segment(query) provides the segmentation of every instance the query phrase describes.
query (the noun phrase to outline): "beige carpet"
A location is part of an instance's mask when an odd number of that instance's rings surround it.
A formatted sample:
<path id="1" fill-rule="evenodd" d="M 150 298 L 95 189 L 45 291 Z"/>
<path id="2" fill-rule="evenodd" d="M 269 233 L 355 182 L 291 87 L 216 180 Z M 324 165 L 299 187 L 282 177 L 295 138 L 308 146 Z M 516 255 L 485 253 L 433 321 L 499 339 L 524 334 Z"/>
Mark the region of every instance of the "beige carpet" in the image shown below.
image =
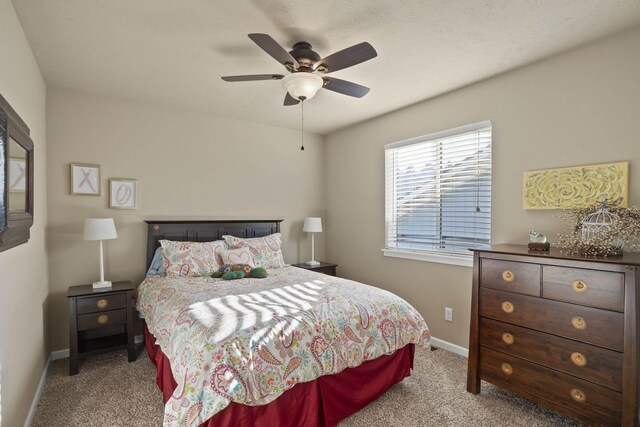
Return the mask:
<path id="1" fill-rule="evenodd" d="M 417 349 L 413 375 L 395 386 L 377 401 L 340 423 L 341 427 L 403 426 L 474 426 L 500 427 L 505 426 L 576 426 L 580 424 L 483 382 L 481 394 L 475 396 L 466 392 L 466 359 L 441 349 L 433 352 L 423 349 Z M 128 364 L 125 352 L 114 352 L 87 360 L 81 366 L 79 375 L 69 377 L 67 359 L 57 361 L 53 363 L 32 424 L 35 427 L 106 427 L 161 426 L 163 412 L 162 397 L 155 383 L 155 369 L 145 353 L 141 353 L 136 362 Z"/>

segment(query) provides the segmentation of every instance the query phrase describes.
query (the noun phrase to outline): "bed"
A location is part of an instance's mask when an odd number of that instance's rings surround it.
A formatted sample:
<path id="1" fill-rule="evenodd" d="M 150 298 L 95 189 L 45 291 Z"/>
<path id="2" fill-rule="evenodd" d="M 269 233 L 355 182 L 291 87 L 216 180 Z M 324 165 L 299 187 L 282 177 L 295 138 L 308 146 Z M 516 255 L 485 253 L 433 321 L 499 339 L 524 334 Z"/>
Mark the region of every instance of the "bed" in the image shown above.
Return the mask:
<path id="1" fill-rule="evenodd" d="M 286 265 L 280 268 L 269 268 L 267 278 L 247 278 L 229 281 L 207 277 L 182 277 L 148 276 L 138 288 L 137 308 L 145 322 L 144 329 L 147 353 L 157 368 L 156 380 L 165 401 L 164 426 L 331 426 L 367 405 L 410 374 L 416 345 L 429 345 L 429 331 L 420 314 L 402 299 L 389 292 L 359 283 Z M 148 221 L 147 265 L 151 264 L 160 241 L 189 242 L 213 242 L 227 235 L 247 239 L 275 235 L 280 232 L 280 220 L 260 221 Z"/>

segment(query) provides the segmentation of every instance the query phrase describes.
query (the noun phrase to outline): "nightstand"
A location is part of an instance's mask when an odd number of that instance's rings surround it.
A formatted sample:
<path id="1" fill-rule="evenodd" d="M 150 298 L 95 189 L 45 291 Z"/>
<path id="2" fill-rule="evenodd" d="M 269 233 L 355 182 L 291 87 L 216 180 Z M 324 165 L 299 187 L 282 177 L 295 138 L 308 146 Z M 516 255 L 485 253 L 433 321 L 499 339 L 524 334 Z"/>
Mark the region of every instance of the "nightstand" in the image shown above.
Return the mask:
<path id="1" fill-rule="evenodd" d="M 107 350 L 127 349 L 129 362 L 136 361 L 136 355 L 134 341 L 134 322 L 132 298 L 132 294 L 135 288 L 129 280 L 120 282 L 114 282 L 111 288 L 93 289 L 92 284 L 69 287 L 67 295 L 69 303 L 70 345 L 69 368 L 69 375 L 76 375 L 79 371 L 79 359 L 88 355 Z"/>
<path id="2" fill-rule="evenodd" d="M 330 263 L 320 262 L 320 265 L 310 265 L 306 263 L 293 264 L 292 266 L 309 270 L 329 275 L 336 276 L 336 269 L 338 265 Z"/>

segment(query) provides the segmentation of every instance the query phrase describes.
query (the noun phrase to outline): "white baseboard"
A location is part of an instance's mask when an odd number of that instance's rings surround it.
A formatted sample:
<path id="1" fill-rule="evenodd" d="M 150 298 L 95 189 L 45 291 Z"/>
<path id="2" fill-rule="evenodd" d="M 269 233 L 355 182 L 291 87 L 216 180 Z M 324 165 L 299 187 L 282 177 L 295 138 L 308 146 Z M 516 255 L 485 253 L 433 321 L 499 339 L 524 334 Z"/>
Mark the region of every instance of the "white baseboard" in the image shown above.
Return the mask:
<path id="1" fill-rule="evenodd" d="M 68 348 L 56 351 L 51 352 L 51 359 L 52 361 L 61 359 L 68 358 L 70 352 Z"/>
<path id="2" fill-rule="evenodd" d="M 68 348 L 51 352 L 45 366 L 35 395 L 25 422 L 24 427 L 29 427 L 35 414 L 35 411 L 39 402 L 42 392 L 44 388 L 50 367 L 51 361 L 68 358 L 70 352 Z M 136 335 L 134 338 L 134 343 L 139 344 L 143 342 L 143 335 Z"/>
<path id="3" fill-rule="evenodd" d="M 50 364 L 51 363 L 53 354 L 51 354 L 48 359 L 43 370 L 36 392 L 25 421 L 24 427 L 29 427 L 31 424 L 38 404 L 45 385 L 49 370 Z"/>
<path id="4" fill-rule="evenodd" d="M 469 349 L 468 349 L 452 343 L 439 339 L 435 337 L 431 337 L 431 344 L 436 347 L 453 352 L 462 356 L 468 358 Z"/>

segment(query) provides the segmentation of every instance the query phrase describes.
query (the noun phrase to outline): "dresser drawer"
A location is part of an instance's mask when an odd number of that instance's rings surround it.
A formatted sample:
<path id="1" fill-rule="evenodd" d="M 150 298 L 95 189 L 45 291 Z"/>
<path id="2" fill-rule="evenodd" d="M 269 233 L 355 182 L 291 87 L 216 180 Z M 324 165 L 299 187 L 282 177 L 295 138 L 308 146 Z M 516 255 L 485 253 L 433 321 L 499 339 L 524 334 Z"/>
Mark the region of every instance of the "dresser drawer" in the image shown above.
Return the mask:
<path id="1" fill-rule="evenodd" d="M 488 347 L 579 377 L 619 391 L 622 391 L 622 353 L 598 347 L 540 332 L 485 318 L 480 318 L 480 345 Z"/>
<path id="2" fill-rule="evenodd" d="M 624 312 L 624 275 L 620 273 L 585 269 L 550 266 L 543 266 L 543 297 L 551 299 L 617 311 Z"/>
<path id="3" fill-rule="evenodd" d="M 618 351 L 623 351 L 623 314 L 616 312 L 587 307 L 522 295 L 488 289 L 480 289 L 479 315 L 517 325 L 608 348 Z"/>
<path id="4" fill-rule="evenodd" d="M 126 296 L 123 292 L 122 294 L 86 297 L 76 299 L 76 310 L 78 314 L 81 314 L 97 312 L 108 310 L 113 310 L 127 307 L 126 306 Z"/>
<path id="5" fill-rule="evenodd" d="M 481 259 L 481 273 L 480 286 L 500 290 L 535 296 L 540 296 L 540 274 L 541 266 L 536 264 L 489 259 Z"/>
<path id="6" fill-rule="evenodd" d="M 621 424 L 621 394 L 607 388 L 561 373 L 485 347 L 480 347 L 480 375 L 484 378 L 492 378 L 511 385 L 550 401 L 565 408 L 601 421 L 607 424 L 616 425 Z"/>
<path id="7" fill-rule="evenodd" d="M 77 317 L 77 330 L 85 330 L 99 328 L 106 326 L 115 325 L 126 324 L 126 309 L 122 309 L 116 310 L 79 315 Z"/>

